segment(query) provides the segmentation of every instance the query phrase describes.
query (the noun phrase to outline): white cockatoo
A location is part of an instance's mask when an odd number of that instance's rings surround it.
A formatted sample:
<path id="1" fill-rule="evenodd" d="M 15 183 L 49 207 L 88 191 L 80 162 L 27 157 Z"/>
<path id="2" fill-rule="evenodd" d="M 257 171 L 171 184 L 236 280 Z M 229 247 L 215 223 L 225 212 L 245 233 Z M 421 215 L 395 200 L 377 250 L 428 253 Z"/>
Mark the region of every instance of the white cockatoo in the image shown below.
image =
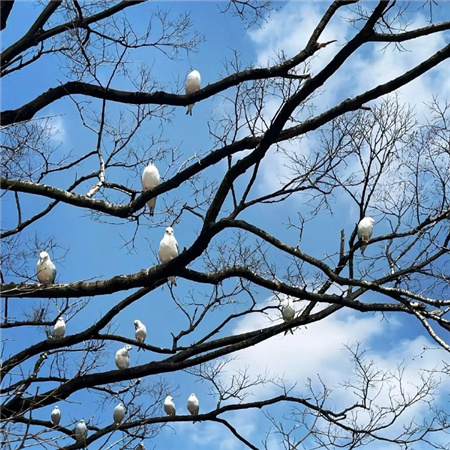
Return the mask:
<path id="1" fill-rule="evenodd" d="M 156 166 L 152 163 L 145 167 L 142 176 L 142 188 L 143 192 L 151 190 L 158 186 L 160 182 L 160 175 L 158 170 Z M 156 202 L 156 197 L 154 197 L 147 202 L 147 203 L 151 217 L 154 215 L 155 206 Z"/>
<path id="2" fill-rule="evenodd" d="M 173 401 L 173 397 L 169 395 L 165 397 L 164 404 L 164 410 L 167 415 L 171 416 L 175 416 L 176 414 L 176 410 L 175 405 Z"/>
<path id="3" fill-rule="evenodd" d="M 141 321 L 136 319 L 135 321 L 134 319 L 135 333 L 135 337 L 137 342 L 144 343 L 145 340 L 147 335 L 147 331 L 146 327 Z M 138 347 L 138 351 L 142 350 Z"/>
<path id="4" fill-rule="evenodd" d="M 118 369 L 123 370 L 128 368 L 130 364 L 130 360 L 129 351 L 133 348 L 129 345 L 125 345 L 125 346 L 117 351 L 115 357 L 115 362 Z"/>
<path id="5" fill-rule="evenodd" d="M 196 393 L 191 393 L 191 394 L 188 399 L 187 404 L 187 408 L 191 415 L 198 415 L 199 411 L 199 402 L 195 394 Z"/>
<path id="6" fill-rule="evenodd" d="M 113 417 L 114 423 L 119 424 L 122 422 L 125 416 L 125 408 L 123 404 L 124 403 L 119 403 L 114 409 L 113 413 Z"/>
<path id="7" fill-rule="evenodd" d="M 174 235 L 174 231 L 172 227 L 167 227 L 164 236 L 160 242 L 159 251 L 159 257 L 162 263 L 165 263 L 177 257 L 179 253 L 179 249 L 177 241 Z M 168 279 L 172 284 L 176 286 L 176 282 L 175 277 L 171 276 Z"/>
<path id="8" fill-rule="evenodd" d="M 61 412 L 59 408 L 59 406 L 55 406 L 52 412 L 51 413 L 51 420 L 54 425 L 59 425 L 61 418 Z"/>
<path id="9" fill-rule="evenodd" d="M 142 442 L 138 443 L 138 444 L 135 448 L 135 450 L 146 450 L 145 447 L 143 440 Z"/>
<path id="10" fill-rule="evenodd" d="M 358 238 L 363 242 L 361 243 L 367 243 L 370 239 L 372 235 L 375 221 L 372 217 L 366 216 L 359 223 L 357 229 Z M 363 254 L 366 247 L 366 245 L 362 244 L 361 247 L 361 253 Z"/>
<path id="11" fill-rule="evenodd" d="M 294 319 L 295 315 L 295 305 L 293 300 L 290 296 L 286 296 L 280 303 L 283 320 L 286 322 L 288 322 Z M 293 333 L 292 329 L 291 328 L 290 331 L 292 335 Z M 287 334 L 287 331 L 284 333 Z"/>
<path id="12" fill-rule="evenodd" d="M 59 339 L 63 337 L 64 337 L 66 329 L 66 325 L 64 320 L 62 316 L 59 316 L 54 326 L 53 335 L 54 338 Z"/>
<path id="13" fill-rule="evenodd" d="M 186 95 L 191 94 L 201 89 L 201 78 L 200 73 L 196 70 L 192 70 L 188 75 L 186 81 Z M 188 114 L 192 116 L 192 111 L 194 104 L 190 104 L 187 108 L 186 114 Z"/>
<path id="14" fill-rule="evenodd" d="M 77 442 L 81 442 L 85 443 L 87 438 L 87 427 L 83 419 L 80 419 L 80 420 L 76 426 L 75 431 L 75 438 Z"/>
<path id="15" fill-rule="evenodd" d="M 36 271 L 39 282 L 45 285 L 49 285 L 55 283 L 56 273 L 56 268 L 54 264 L 51 260 L 49 254 L 45 251 L 41 251 L 39 257 L 36 267 Z"/>

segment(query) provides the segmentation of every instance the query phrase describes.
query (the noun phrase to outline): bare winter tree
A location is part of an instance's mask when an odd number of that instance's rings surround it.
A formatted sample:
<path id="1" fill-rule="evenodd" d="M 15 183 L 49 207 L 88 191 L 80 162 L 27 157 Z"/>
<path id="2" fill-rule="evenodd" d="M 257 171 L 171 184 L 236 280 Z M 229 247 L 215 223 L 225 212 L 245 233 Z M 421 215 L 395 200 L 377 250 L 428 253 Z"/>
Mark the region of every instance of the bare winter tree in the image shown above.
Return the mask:
<path id="1" fill-rule="evenodd" d="M 1 50 L 2 89 L 18 90 L 26 72 L 50 64 L 60 70 L 37 96 L 13 109 L 2 110 L 2 239 L 1 266 L 2 386 L 1 433 L 5 448 L 134 448 L 142 441 L 154 447 L 163 428 L 193 419 L 180 404 L 175 415 L 165 415 L 163 405 L 165 395 L 186 394 L 166 380 L 173 374 L 198 381 L 197 397 L 212 395 L 214 408 L 200 407 L 197 426 L 215 422 L 227 429 L 243 448 L 313 448 L 354 448 L 379 442 L 390 448 L 449 448 L 450 413 L 436 399 L 448 381 L 450 341 L 450 105 L 444 98 L 429 98 L 426 120 L 401 101 L 397 91 L 449 61 L 450 44 L 444 44 L 407 70 L 358 93 L 358 73 L 349 74 L 355 88 L 324 108 L 317 104 L 327 83 L 346 70 L 346 62 L 375 45 L 400 55 L 408 44 L 449 34 L 450 21 L 435 22 L 433 1 L 422 5 L 431 23 L 418 27 L 404 19 L 408 4 L 394 1 L 364 2 L 332 1 L 302 48 L 290 58 L 283 53 L 263 67 L 242 62 L 238 52 L 225 63 L 226 74 L 194 93 L 184 96 L 184 77 L 189 71 L 189 57 L 203 45 L 202 30 L 196 30 L 188 13 L 176 16 L 149 1 L 52 1 L 35 3 L 35 20 L 24 35 Z M 362 345 L 346 349 L 354 370 L 339 384 L 348 395 L 342 404 L 331 400 L 332 385 L 314 380 L 299 380 L 298 386 L 268 372 L 255 373 L 248 367 L 236 369 L 235 358 L 276 338 L 287 339 L 337 315 L 349 313 L 404 321 L 412 330 L 418 324 L 444 355 L 436 369 L 418 373 L 412 388 L 405 378 L 402 361 L 394 372 L 378 367 Z M 75 218 L 80 234 L 89 234 L 91 224 L 122 239 L 119 251 L 128 262 L 142 253 L 142 241 L 156 235 L 146 266 L 116 264 L 110 274 L 89 265 L 98 253 L 108 260 L 108 249 L 86 247 L 82 264 L 91 269 L 91 278 L 38 282 L 35 265 L 43 249 L 71 274 L 71 251 L 79 245 L 50 223 L 65 213 Z M 166 309 L 165 344 L 158 345 L 149 336 L 141 343 L 120 328 L 125 316 L 140 304 L 141 320 Z M 228 15 L 248 27 L 263 23 L 272 6 L 268 2 L 234 1 L 220 3 L 216 13 Z M 169 132 L 181 107 L 185 120 L 202 122 L 210 144 L 193 151 L 172 140 Z M 179 242 L 179 256 L 160 264 L 155 245 L 171 225 Z M 257 440 L 249 438 L 231 416 L 257 411 L 265 425 Z M 61 115 L 70 116 L 71 133 L 85 143 L 68 150 L 54 138 Z M 97 413 L 86 413 L 87 437 L 73 433 L 80 417 L 68 414 L 71 405 L 86 404 L 87 397 Z M 151 190 L 141 191 L 141 172 L 151 161 L 160 169 L 161 183 Z M 2 40 L 11 30 L 18 2 L 1 1 Z M 352 38 L 323 39 L 331 22 L 352 21 Z M 183 75 L 162 79 L 152 60 L 184 63 Z M 374 231 L 367 243 L 358 239 L 357 223 L 368 215 L 376 218 Z M 130 367 L 120 370 L 114 366 L 114 354 L 127 344 L 132 346 Z M 356 213 L 350 229 L 329 221 L 342 208 Z M 235 325 L 250 317 L 263 317 L 266 325 L 235 333 Z M 195 113 L 209 99 L 218 102 L 208 121 Z M 111 410 L 121 401 L 128 408 L 122 423 L 114 423 Z M 283 322 L 280 314 L 289 299 L 295 307 L 294 315 Z M 417 405 L 426 405 L 427 416 L 419 419 L 408 412 Z M 131 10 L 148 20 L 142 31 L 130 18 Z M 62 413 L 61 423 L 52 423 L 49 413 L 57 403 Z M 146 203 L 157 196 L 156 213 L 151 217 Z M 184 116 L 184 107 L 195 102 L 193 118 Z M 56 324 L 62 316 L 67 330 L 59 336 Z M 168 277 L 176 277 L 178 287 L 167 282 Z"/>

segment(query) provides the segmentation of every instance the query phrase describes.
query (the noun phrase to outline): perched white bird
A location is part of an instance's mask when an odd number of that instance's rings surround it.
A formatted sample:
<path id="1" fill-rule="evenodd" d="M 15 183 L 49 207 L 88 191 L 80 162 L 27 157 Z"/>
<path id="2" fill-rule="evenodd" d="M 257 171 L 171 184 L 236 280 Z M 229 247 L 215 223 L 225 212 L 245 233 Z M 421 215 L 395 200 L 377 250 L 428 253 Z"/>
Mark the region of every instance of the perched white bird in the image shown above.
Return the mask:
<path id="1" fill-rule="evenodd" d="M 125 346 L 117 351 L 115 357 L 115 362 L 118 369 L 123 370 L 128 368 L 130 364 L 130 360 L 129 351 L 133 348 L 129 345 L 125 345 Z"/>
<path id="2" fill-rule="evenodd" d="M 147 335 L 147 331 L 146 327 L 141 321 L 136 319 L 135 321 L 134 319 L 135 333 L 135 337 L 137 342 L 144 343 L 145 340 Z M 138 351 L 142 349 L 138 348 Z"/>
<path id="3" fill-rule="evenodd" d="M 123 420 L 125 416 L 125 408 L 123 404 L 124 403 L 120 403 L 114 408 L 113 415 L 113 419 L 116 424 L 120 424 Z"/>
<path id="4" fill-rule="evenodd" d="M 64 320 L 62 316 L 59 316 L 54 326 L 53 337 L 57 339 L 64 337 L 66 329 L 66 325 Z"/>
<path id="5" fill-rule="evenodd" d="M 187 403 L 187 408 L 191 415 L 198 415 L 199 411 L 199 402 L 195 394 L 193 392 L 189 397 Z"/>
<path id="6" fill-rule="evenodd" d="M 36 271 L 39 282 L 45 285 L 53 284 L 55 282 L 56 274 L 56 268 L 54 264 L 51 260 L 47 252 L 44 251 L 39 254 L 39 259 L 36 266 Z"/>
<path id="7" fill-rule="evenodd" d="M 295 305 L 292 298 L 288 296 L 282 300 L 281 303 L 281 308 L 283 319 L 287 322 L 295 318 Z"/>
<path id="8" fill-rule="evenodd" d="M 83 419 L 80 419 L 75 429 L 75 438 L 77 442 L 83 442 L 85 443 L 87 436 L 87 427 Z"/>
<path id="9" fill-rule="evenodd" d="M 164 410 L 168 416 L 175 416 L 176 414 L 176 410 L 175 405 L 173 401 L 173 397 L 169 395 L 165 398 L 164 405 Z"/>
<path id="10" fill-rule="evenodd" d="M 160 182 L 160 175 L 158 170 L 156 166 L 152 163 L 145 167 L 142 176 L 142 188 L 143 192 L 151 190 L 158 186 Z M 151 217 L 154 215 L 155 206 L 156 202 L 156 197 L 154 197 L 147 202 L 147 203 Z"/>
<path id="11" fill-rule="evenodd" d="M 135 448 L 135 450 L 145 450 L 145 446 L 143 441 L 139 443 Z"/>
<path id="12" fill-rule="evenodd" d="M 358 236 L 358 237 L 363 243 L 367 243 L 370 239 L 372 235 L 373 231 L 373 226 L 375 221 L 372 217 L 366 216 L 359 222 L 357 230 Z M 361 253 L 363 254 L 366 247 L 367 246 L 363 244 L 362 246 L 361 244 Z"/>
<path id="13" fill-rule="evenodd" d="M 289 296 L 288 296 L 282 300 L 280 305 L 281 307 L 282 316 L 285 322 L 288 322 L 294 319 L 295 315 L 295 305 L 291 297 Z M 292 335 L 293 333 L 292 329 L 291 328 L 290 331 Z M 287 334 L 287 331 L 284 333 Z"/>
<path id="14" fill-rule="evenodd" d="M 59 407 L 60 406 L 55 406 L 52 412 L 51 413 L 51 420 L 54 425 L 59 425 L 61 418 L 61 413 Z"/>
<path id="15" fill-rule="evenodd" d="M 178 256 L 179 252 L 178 244 L 176 239 L 174 235 L 174 231 L 172 227 L 167 227 L 164 236 L 160 242 L 159 251 L 159 256 L 162 263 L 165 263 L 173 259 Z M 171 281 L 173 285 L 177 286 L 175 279 L 176 278 L 172 276 L 168 278 L 168 281 Z"/>
<path id="16" fill-rule="evenodd" d="M 192 70 L 188 75 L 186 81 L 186 95 L 193 93 L 201 89 L 201 78 L 200 73 L 196 70 Z M 188 105 L 186 114 L 188 114 L 192 116 L 192 111 L 194 104 L 189 104 L 191 105 Z"/>

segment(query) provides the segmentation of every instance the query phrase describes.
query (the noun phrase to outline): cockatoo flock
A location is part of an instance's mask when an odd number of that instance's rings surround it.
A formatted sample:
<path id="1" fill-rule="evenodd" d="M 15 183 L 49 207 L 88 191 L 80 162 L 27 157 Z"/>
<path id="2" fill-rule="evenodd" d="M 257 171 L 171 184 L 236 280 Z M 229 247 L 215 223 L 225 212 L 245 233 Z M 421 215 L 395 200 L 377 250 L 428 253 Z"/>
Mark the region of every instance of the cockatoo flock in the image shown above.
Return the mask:
<path id="1" fill-rule="evenodd" d="M 36 273 L 38 281 L 46 287 L 55 283 L 57 270 L 47 251 L 42 251 L 39 255 L 39 259 L 36 266 Z M 159 246 L 159 257 L 162 264 L 167 263 L 179 255 L 178 243 L 175 237 L 173 228 L 169 225 L 166 229 Z M 142 175 L 142 189 L 143 193 L 154 190 L 160 183 L 160 174 L 154 163 L 150 162 L 144 169 Z M 375 221 L 372 217 L 365 217 L 357 224 L 357 233 L 360 243 L 362 255 L 372 235 Z M 118 350 L 115 355 L 115 364 L 119 370 L 127 370 L 130 366 L 130 352 L 132 348 L 129 344 Z M 294 320 L 296 311 L 294 302 L 291 297 L 287 297 L 280 302 L 281 316 L 286 323 Z M 188 74 L 186 81 L 186 95 L 196 92 L 201 89 L 201 75 L 196 69 Z M 140 345 L 138 351 L 144 348 L 147 331 L 146 326 L 137 318 L 134 322 L 136 342 Z M 77 442 L 86 445 L 88 433 L 88 427 L 82 418 L 77 424 L 74 433 L 74 437 Z M 120 426 L 126 415 L 126 408 L 121 401 L 113 410 L 113 421 L 116 426 Z M 52 338 L 57 339 L 62 339 L 66 331 L 66 324 L 61 314 L 57 319 L 54 328 Z M 199 400 L 193 392 L 188 398 L 186 408 L 193 417 L 199 414 Z M 164 412 L 169 416 L 176 416 L 175 404 L 171 395 L 167 395 L 163 404 Z M 51 415 L 51 422 L 54 427 L 58 427 L 61 420 L 61 411 L 58 406 L 54 406 Z M 147 201 L 150 216 L 154 216 L 156 201 L 156 195 Z M 168 280 L 172 286 L 177 286 L 175 276 L 169 276 Z M 193 104 L 189 104 L 185 113 L 192 116 Z M 140 442 L 135 449 L 145 450 L 144 442 Z"/>
<path id="2" fill-rule="evenodd" d="M 77 424 L 74 431 L 74 438 L 77 443 L 82 443 L 85 447 L 88 434 L 88 429 L 87 425 L 83 419 L 80 419 Z M 113 409 L 113 423 L 118 428 L 125 418 L 127 410 L 124 404 L 121 402 Z M 199 413 L 199 400 L 193 392 L 188 398 L 186 406 L 191 416 L 197 416 Z M 163 406 L 164 411 L 167 415 L 172 417 L 176 415 L 176 408 L 171 395 L 167 395 L 164 401 Z M 62 416 L 59 406 L 55 406 L 51 413 L 51 422 L 54 427 L 58 427 Z M 136 449 L 145 450 L 144 442 L 140 442 L 136 447 Z"/>

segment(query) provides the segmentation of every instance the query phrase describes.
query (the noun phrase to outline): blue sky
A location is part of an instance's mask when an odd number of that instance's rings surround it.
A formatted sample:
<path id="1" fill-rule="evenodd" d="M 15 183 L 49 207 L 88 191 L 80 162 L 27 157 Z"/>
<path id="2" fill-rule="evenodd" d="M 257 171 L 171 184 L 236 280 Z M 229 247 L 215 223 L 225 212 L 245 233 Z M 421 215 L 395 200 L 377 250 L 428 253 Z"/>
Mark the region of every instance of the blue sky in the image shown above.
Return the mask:
<path id="1" fill-rule="evenodd" d="M 447 355 L 438 349 L 422 354 L 424 347 L 436 347 L 417 321 L 399 314 L 390 315 L 388 322 L 378 315 L 366 315 L 343 311 L 322 322 L 297 331 L 294 335 L 279 336 L 245 351 L 229 364 L 228 374 L 246 369 L 255 377 L 268 370 L 302 394 L 309 377 L 317 383 L 317 373 L 333 391 L 331 402 L 339 408 L 350 395 L 339 386 L 353 375 L 345 346 L 362 342 L 382 370 L 394 372 L 401 361 L 409 364 L 404 376 L 412 391 L 419 372 L 437 367 Z M 225 76 L 224 62 L 232 58 L 234 48 L 243 64 L 266 64 L 282 48 L 290 58 L 302 47 L 329 2 L 279 2 L 267 23 L 247 30 L 238 18 L 218 13 L 216 2 L 150 2 L 128 9 L 126 14 L 138 31 L 144 29 L 154 7 L 169 8 L 173 17 L 189 10 L 195 28 L 205 37 L 197 52 L 170 62 L 154 49 L 143 49 L 130 57 L 130 74 L 142 63 L 148 64 L 161 89 L 182 93 L 186 75 L 193 67 L 201 72 L 203 87 Z M 135 225 L 107 218 L 95 222 L 86 211 L 63 205 L 26 230 L 23 237 L 44 242 L 51 237 L 59 246 L 50 252 L 58 268 L 58 282 L 65 283 L 81 280 L 106 279 L 116 275 L 131 274 L 158 263 L 157 250 L 165 228 L 173 222 L 160 210 L 174 199 L 192 196 L 191 188 L 185 185 L 157 200 L 154 222 L 146 215 L 142 217 L 133 249 L 124 245 L 135 233 Z M 323 94 L 313 100 L 318 113 L 393 77 L 434 53 L 450 36 L 449 32 L 404 44 L 408 51 L 399 53 L 375 44 L 354 55 L 323 88 Z M 160 172 L 166 180 L 187 160 L 215 149 L 207 128 L 213 117 L 220 117 L 232 104 L 218 95 L 196 104 L 193 117 L 185 116 L 185 108 L 175 108 L 170 122 L 161 125 L 155 120 L 146 122 L 131 144 L 151 155 L 155 150 L 148 142 L 149 136 L 162 134 L 166 147 L 179 148 L 180 158 L 173 164 L 166 160 L 157 161 Z M 163 286 L 122 311 L 113 325 L 114 333 L 132 338 L 134 334 L 133 320 L 139 318 L 146 324 L 151 345 L 171 347 L 171 332 L 177 333 L 188 324 L 173 301 L 167 286 Z M 358 218 L 358 209 L 347 194 L 333 198 L 332 213 L 325 211 L 305 228 L 301 245 L 303 250 L 318 258 L 337 252 L 341 227 L 350 235 Z M 48 57 L 2 80 L 2 110 L 14 109 L 66 79 L 55 57 Z M 188 422 L 166 427 L 159 436 L 146 442 L 147 448 L 176 449 L 182 444 L 185 450 L 207 448 L 239 450 L 245 447 L 218 424 Z M 94 148 L 97 136 L 83 127 L 71 100 L 67 98 L 58 101 L 39 113 L 39 117 L 48 116 L 54 133 L 50 143 L 58 147 L 57 156 L 70 153 L 75 157 Z M 263 223 L 266 230 L 291 245 L 297 245 L 297 232 L 286 224 L 297 217 L 297 211 L 308 214 L 303 195 L 297 195 L 280 204 L 262 206 L 245 213 L 244 218 L 256 224 Z M 399 91 L 399 98 L 413 107 L 421 121 L 433 96 L 450 97 L 449 66 L 447 62 Z M 62 424 L 71 427 L 82 417 L 105 426 L 110 423 L 116 398 L 109 404 L 93 402 L 90 394 L 83 392 L 59 404 L 63 416 Z M 216 398 L 208 394 L 210 386 L 184 373 L 162 375 L 173 396 L 179 412 L 183 412 L 188 395 L 195 391 L 203 412 L 214 409 Z M 89 326 L 131 291 L 88 299 L 87 306 L 67 323 L 67 334 L 76 333 Z M 20 1 L 15 5 L 0 45 L 5 48 L 25 32 L 39 10 L 33 2 Z M 338 15 L 323 36 L 323 40 L 338 39 L 336 45 L 329 45 L 307 69 L 316 74 L 353 34 L 353 28 Z M 288 175 L 282 155 L 272 151 L 264 161 L 255 187 L 254 196 L 273 190 L 279 185 L 279 178 Z M 269 423 L 257 412 L 247 411 L 226 416 L 255 446 L 261 446 Z M 45 337 L 34 329 L 23 328 L 2 333 L 7 343 L 5 354 L 20 350 Z M 188 247 L 195 238 L 202 223 L 195 216 L 184 213 L 173 226 L 180 248 Z M 274 309 L 270 315 L 255 314 L 232 323 L 226 331 L 234 334 L 259 328 L 279 319 L 279 314 Z M 125 184 L 137 190 L 141 189 L 140 171 L 114 169 L 108 173 L 109 181 Z M 188 280 L 178 279 L 177 299 L 211 294 L 211 289 L 193 286 Z M 14 198 L 4 196 L 2 200 L 2 229 L 15 226 Z M 9 303 L 9 315 L 19 319 L 35 300 L 17 299 Z M 122 344 L 110 342 L 103 358 L 103 371 L 115 369 L 114 353 Z M 252 388 L 252 400 L 266 398 L 280 392 L 275 386 L 264 385 Z M 75 178 L 75 172 L 47 177 L 45 181 L 65 189 Z M 409 18 L 415 26 L 426 26 L 428 10 L 420 9 L 418 1 Z M 208 320 L 205 329 L 210 329 L 227 315 L 239 309 L 239 305 L 229 305 Z M 48 203 L 23 194 L 23 210 L 30 214 Z M 295 147 L 306 154 L 318 144 L 318 135 L 312 133 Z M 134 350 L 131 355 L 132 365 L 142 364 L 158 357 Z M 257 288 L 256 296 L 261 305 L 274 305 L 269 292 Z M 208 171 L 209 180 L 220 179 L 227 167 L 221 163 Z M 97 161 L 92 159 L 79 167 L 78 176 L 96 169 Z M 26 272 L 32 277 L 38 255 L 30 251 Z M 449 17 L 450 3 L 435 9 L 435 17 Z M 120 76 L 112 87 L 132 90 L 129 81 Z M 273 116 L 278 104 L 275 97 L 265 107 L 266 116 Z M 53 407 L 38 410 L 35 417 L 47 420 Z M 270 449 L 281 449 L 278 435 L 269 438 Z M 388 232 L 386 224 L 376 222 L 375 235 Z M 419 417 L 427 415 L 422 404 L 410 409 Z M 75 354 L 70 371 L 74 371 L 80 354 Z M 200 336 L 195 334 L 181 342 L 188 344 Z M 86 193 L 91 186 L 85 183 L 77 192 Z M 357 266 L 364 270 L 365 261 L 360 257 Z M 119 107 L 111 106 L 111 115 L 117 114 Z M 222 240 L 232 239 L 231 233 L 224 233 Z M 109 444 L 123 435 L 116 432 Z M 435 399 L 438 404 L 446 401 L 443 396 Z M 373 444 L 369 449 L 387 448 Z M 277 252 L 270 251 L 269 256 L 276 258 Z M 388 399 L 387 389 L 380 395 Z M 419 444 L 414 449 L 427 449 Z M 233 89 L 225 93 L 233 97 Z"/>

